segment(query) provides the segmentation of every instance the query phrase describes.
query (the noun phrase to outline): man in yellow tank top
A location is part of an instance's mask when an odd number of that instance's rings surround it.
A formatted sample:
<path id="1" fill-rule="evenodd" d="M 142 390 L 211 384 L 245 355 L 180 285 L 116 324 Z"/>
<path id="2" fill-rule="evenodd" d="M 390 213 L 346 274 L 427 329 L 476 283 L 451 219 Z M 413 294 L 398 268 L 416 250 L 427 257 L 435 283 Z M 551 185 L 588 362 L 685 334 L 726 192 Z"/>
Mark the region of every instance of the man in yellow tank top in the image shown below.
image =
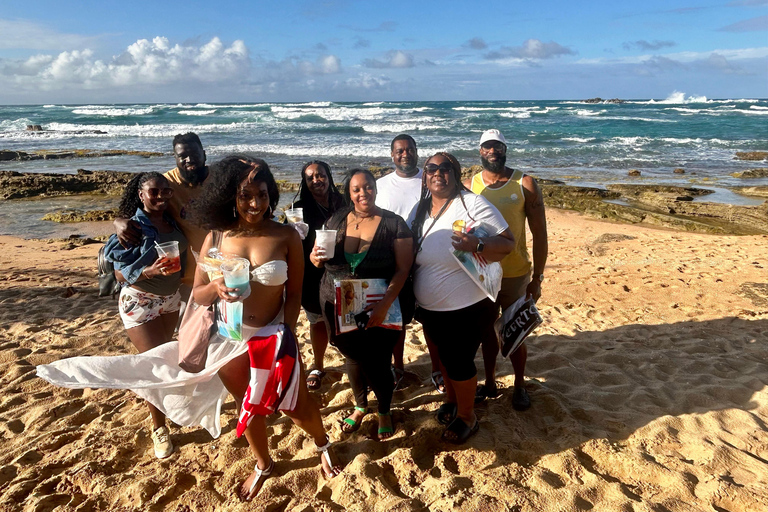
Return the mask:
<path id="1" fill-rule="evenodd" d="M 535 180 L 521 171 L 506 167 L 506 140 L 499 130 L 492 129 L 484 132 L 480 140 L 480 154 L 483 170 L 464 183 L 472 192 L 483 196 L 499 210 L 509 225 L 516 242 L 516 249 L 501 261 L 503 272 L 502 286 L 497 301 L 502 311 L 524 295 L 531 295 L 536 302 L 540 296 L 548 250 L 545 210 L 541 191 Z M 527 356 L 527 348 L 524 342 L 510 357 L 515 374 L 512 404 L 516 410 L 527 410 L 530 406 L 530 399 L 525 388 L 524 373 Z M 483 343 L 483 356 L 486 379 L 485 384 L 478 386 L 475 401 L 479 402 L 499 395 L 495 379 L 496 359 L 499 349 L 495 339 Z M 526 219 L 532 236 L 532 262 L 526 244 L 525 223 Z"/>

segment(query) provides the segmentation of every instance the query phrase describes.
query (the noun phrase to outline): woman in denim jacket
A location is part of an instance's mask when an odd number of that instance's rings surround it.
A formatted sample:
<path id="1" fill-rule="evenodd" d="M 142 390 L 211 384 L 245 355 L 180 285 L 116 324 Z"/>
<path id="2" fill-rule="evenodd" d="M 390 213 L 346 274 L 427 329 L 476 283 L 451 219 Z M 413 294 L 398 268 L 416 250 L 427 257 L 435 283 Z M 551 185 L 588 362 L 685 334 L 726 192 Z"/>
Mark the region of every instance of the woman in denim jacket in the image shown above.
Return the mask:
<path id="1" fill-rule="evenodd" d="M 105 251 L 108 260 L 114 263 L 116 276 L 122 285 L 119 301 L 119 312 L 129 338 L 139 352 L 144 352 L 171 340 L 178 318 L 181 298 L 178 291 L 183 270 L 180 265 L 185 259 L 188 242 L 171 217 L 166 212 L 173 191 L 165 177 L 155 172 L 141 173 L 130 181 L 123 195 L 118 215 L 138 222 L 142 229 L 142 240 L 139 246 L 128 248 L 122 247 L 115 236 L 110 237 Z M 153 423 L 153 439 L 155 454 L 159 459 L 167 457 L 174 451 L 163 413 L 148 403 Z M 180 256 L 180 261 L 158 256 L 155 244 L 178 241 Z"/>

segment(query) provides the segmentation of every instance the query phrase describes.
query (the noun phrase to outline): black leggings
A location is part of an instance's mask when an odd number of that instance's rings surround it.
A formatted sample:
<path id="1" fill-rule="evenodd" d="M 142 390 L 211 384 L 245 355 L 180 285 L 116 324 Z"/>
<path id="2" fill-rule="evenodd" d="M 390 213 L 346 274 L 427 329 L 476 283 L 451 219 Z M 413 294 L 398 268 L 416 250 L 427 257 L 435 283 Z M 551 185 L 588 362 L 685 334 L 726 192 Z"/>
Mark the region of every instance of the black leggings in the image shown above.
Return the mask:
<path id="1" fill-rule="evenodd" d="M 497 340 L 493 325 L 498 313 L 497 306 L 488 298 L 462 309 L 450 311 L 432 311 L 420 308 L 417 313 L 416 318 L 422 323 L 425 333 L 438 346 L 439 358 L 451 380 L 460 382 L 472 379 L 477 373 L 474 360 L 478 348 L 483 340 Z"/>
<path id="2" fill-rule="evenodd" d="M 367 396 L 369 385 L 378 399 L 378 412 L 384 414 L 389 413 L 394 389 L 394 382 L 391 370 L 391 359 L 394 347 L 400 336 L 401 331 L 377 327 L 365 330 L 357 330 L 339 335 L 332 334 L 330 342 L 346 357 L 346 369 L 348 378 L 355 397 L 356 407 L 367 408 L 368 404 Z M 331 325 L 328 330 L 335 333 L 335 328 Z"/>

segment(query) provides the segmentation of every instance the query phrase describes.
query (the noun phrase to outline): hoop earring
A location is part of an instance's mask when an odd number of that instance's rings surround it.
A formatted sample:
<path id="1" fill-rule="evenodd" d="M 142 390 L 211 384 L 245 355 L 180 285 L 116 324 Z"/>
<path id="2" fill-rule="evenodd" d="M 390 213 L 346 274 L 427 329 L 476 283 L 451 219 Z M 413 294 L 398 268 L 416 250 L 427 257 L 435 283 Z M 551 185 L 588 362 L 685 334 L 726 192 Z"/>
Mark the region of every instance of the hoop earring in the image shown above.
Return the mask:
<path id="1" fill-rule="evenodd" d="M 237 213 L 236 206 L 233 206 L 233 217 L 236 218 L 237 218 Z"/>

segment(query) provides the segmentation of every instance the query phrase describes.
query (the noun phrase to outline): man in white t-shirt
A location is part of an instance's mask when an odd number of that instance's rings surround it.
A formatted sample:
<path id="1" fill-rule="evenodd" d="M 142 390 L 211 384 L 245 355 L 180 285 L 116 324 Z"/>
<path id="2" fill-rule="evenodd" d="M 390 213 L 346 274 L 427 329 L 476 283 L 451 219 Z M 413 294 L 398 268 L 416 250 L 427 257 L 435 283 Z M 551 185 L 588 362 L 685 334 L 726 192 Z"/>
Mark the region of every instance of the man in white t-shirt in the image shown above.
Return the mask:
<path id="1" fill-rule="evenodd" d="M 376 205 L 381 208 L 392 211 L 404 219 L 407 219 L 411 211 L 421 198 L 423 170 L 418 168 L 418 154 L 415 140 L 410 135 L 400 134 L 391 141 L 391 156 L 395 167 L 395 171 L 377 180 L 377 188 Z M 403 357 L 404 352 L 405 328 L 393 351 L 394 363 L 392 369 L 396 390 L 405 375 Z M 432 383 L 441 394 L 445 389 L 443 377 L 439 369 L 439 362 L 436 350 L 432 350 L 432 342 L 427 339 L 427 343 L 432 361 Z"/>
<path id="2" fill-rule="evenodd" d="M 391 156 L 395 167 L 395 171 L 377 180 L 376 184 L 377 188 L 376 206 L 392 211 L 406 220 L 413 207 L 420 199 L 422 187 L 422 170 L 417 167 L 418 155 L 415 140 L 408 134 L 400 134 L 394 138 L 391 144 Z"/>

